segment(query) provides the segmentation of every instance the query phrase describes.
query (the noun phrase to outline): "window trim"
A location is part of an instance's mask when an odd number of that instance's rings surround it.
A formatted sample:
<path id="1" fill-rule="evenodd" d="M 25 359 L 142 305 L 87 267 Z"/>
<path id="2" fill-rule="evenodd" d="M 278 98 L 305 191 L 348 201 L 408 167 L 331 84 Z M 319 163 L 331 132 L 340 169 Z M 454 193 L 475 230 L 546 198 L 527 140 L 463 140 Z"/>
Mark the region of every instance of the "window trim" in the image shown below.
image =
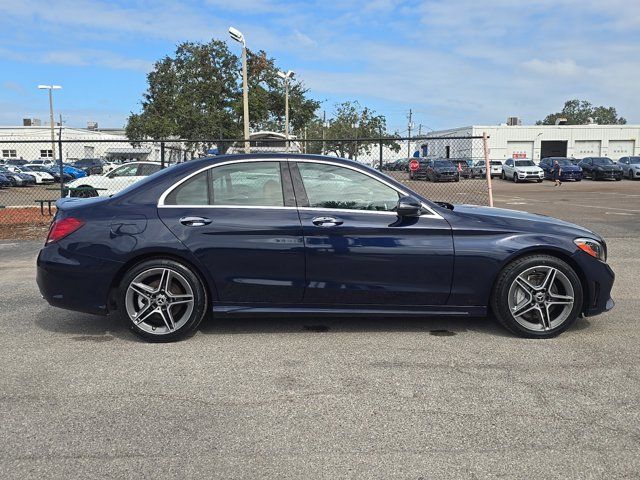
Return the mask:
<path id="1" fill-rule="evenodd" d="M 412 196 L 415 194 L 402 189 L 367 171 L 350 165 L 323 159 L 292 158 L 247 158 L 230 160 L 203 167 L 193 172 L 169 187 L 163 192 L 158 201 L 157 208 L 195 208 L 199 209 L 206 208 L 247 209 L 267 209 L 321 211 L 325 211 L 348 212 L 383 215 L 392 215 L 397 216 L 397 212 L 387 211 L 380 211 L 349 209 L 334 209 L 311 207 L 285 206 L 215 205 L 167 205 L 164 203 L 167 196 L 176 188 L 180 185 L 198 174 L 208 170 L 230 164 L 241 163 L 266 162 L 280 162 L 281 166 L 281 174 L 284 166 L 294 176 L 289 167 L 289 163 L 300 163 L 302 162 L 327 164 L 350 169 L 368 176 L 384 184 L 398 192 L 403 196 Z M 429 213 L 423 213 L 420 217 L 443 219 L 443 217 L 422 201 L 422 209 Z"/>
<path id="2" fill-rule="evenodd" d="M 240 159 L 217 163 L 213 165 L 208 165 L 190 174 L 184 178 L 170 186 L 159 198 L 157 208 L 224 208 L 228 209 L 232 208 L 245 209 L 297 209 L 296 205 L 290 206 L 286 204 L 291 201 L 290 196 L 293 192 L 289 190 L 290 186 L 287 186 L 287 175 L 289 171 L 287 161 L 282 159 L 274 158 L 259 158 L 254 159 Z M 243 205 L 167 205 L 164 203 L 168 195 L 175 189 L 193 177 L 203 172 L 207 172 L 207 178 L 210 179 L 210 174 L 209 170 L 229 164 L 242 163 L 254 163 L 257 162 L 263 162 L 278 163 L 280 172 L 284 206 L 265 206 Z M 208 194 L 210 199 L 210 190 Z"/>

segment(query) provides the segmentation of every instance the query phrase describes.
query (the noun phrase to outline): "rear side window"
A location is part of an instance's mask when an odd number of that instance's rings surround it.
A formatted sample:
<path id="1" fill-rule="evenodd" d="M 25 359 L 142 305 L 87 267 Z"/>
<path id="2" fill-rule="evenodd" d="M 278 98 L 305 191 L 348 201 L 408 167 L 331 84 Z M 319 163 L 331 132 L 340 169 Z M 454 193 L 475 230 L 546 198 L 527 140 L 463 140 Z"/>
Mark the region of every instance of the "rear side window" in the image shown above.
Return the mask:
<path id="1" fill-rule="evenodd" d="M 165 199 L 165 205 L 205 205 L 228 206 L 260 206 L 273 207 L 284 206 L 280 167 L 280 162 L 243 162 L 214 167 L 191 178 L 173 190 Z"/>
<path id="2" fill-rule="evenodd" d="M 147 176 L 157 172 L 160 170 L 160 165 L 152 164 L 139 164 L 138 166 L 138 170 L 137 175 L 140 176 Z"/>

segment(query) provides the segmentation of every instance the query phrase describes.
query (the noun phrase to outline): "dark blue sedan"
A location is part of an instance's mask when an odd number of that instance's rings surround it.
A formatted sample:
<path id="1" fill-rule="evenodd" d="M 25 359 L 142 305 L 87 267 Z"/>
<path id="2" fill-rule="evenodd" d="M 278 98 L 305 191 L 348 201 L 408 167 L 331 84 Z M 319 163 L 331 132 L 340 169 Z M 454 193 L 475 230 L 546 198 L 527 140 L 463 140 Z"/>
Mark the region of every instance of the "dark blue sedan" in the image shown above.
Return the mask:
<path id="1" fill-rule="evenodd" d="M 433 203 L 378 171 L 352 161 L 318 156 L 265 154 L 222 156 L 191 161 L 158 172 L 109 198 L 61 199 L 45 245 L 38 256 L 37 280 L 41 293 L 52 306 L 92 313 L 118 313 L 133 332 L 148 340 L 173 341 L 193 332 L 207 313 L 219 314 L 276 313 L 414 315 L 484 316 L 491 311 L 502 324 L 516 334 L 529 337 L 551 337 L 568 328 L 579 315 L 596 315 L 613 308 L 610 293 L 615 276 L 606 262 L 606 244 L 600 236 L 584 228 L 544 216 L 487 207 Z"/>
<path id="2" fill-rule="evenodd" d="M 583 177 L 583 173 L 581 167 L 573 163 L 572 159 L 564 157 L 548 157 L 541 159 L 539 166 L 544 170 L 545 179 L 554 180 L 554 170 L 555 162 L 557 162 L 560 168 L 560 181 L 567 181 L 571 180 L 576 181 L 581 181 Z"/>

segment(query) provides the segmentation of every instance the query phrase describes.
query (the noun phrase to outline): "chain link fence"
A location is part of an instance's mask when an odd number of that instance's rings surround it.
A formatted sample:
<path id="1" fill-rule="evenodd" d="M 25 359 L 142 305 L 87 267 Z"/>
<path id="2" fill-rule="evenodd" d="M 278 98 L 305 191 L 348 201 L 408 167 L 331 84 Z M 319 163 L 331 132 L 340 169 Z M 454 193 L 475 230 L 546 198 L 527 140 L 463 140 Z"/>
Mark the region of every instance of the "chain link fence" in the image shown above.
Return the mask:
<path id="1" fill-rule="evenodd" d="M 55 201 L 64 196 L 84 197 L 110 195 L 138 180 L 161 169 L 200 157 L 228 153 L 245 153 L 247 142 L 251 152 L 281 152 L 319 154 L 334 157 L 348 158 L 378 170 L 399 181 L 426 198 L 436 201 L 485 205 L 490 204 L 490 187 L 486 173 L 483 137 L 427 137 L 416 138 L 372 138 L 293 140 L 276 139 L 226 140 L 180 140 L 131 142 L 126 140 L 82 139 L 65 140 L 45 138 L 22 140 L 0 140 L 0 238 L 16 237 L 16 231 L 25 228 L 46 227 L 55 213 Z"/>

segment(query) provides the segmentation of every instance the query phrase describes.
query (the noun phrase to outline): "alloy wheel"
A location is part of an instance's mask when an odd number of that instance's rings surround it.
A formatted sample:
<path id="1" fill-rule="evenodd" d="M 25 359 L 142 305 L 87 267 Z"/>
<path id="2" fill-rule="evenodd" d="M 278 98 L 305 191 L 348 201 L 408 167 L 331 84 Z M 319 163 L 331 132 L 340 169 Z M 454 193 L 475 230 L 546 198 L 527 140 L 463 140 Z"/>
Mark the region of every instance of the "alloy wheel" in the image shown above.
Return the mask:
<path id="1" fill-rule="evenodd" d="M 547 331 L 555 329 L 564 323 L 570 316 L 573 309 L 575 296 L 573 287 L 568 277 L 557 268 L 541 265 L 529 268 L 517 276 L 510 286 L 508 296 L 509 309 L 515 321 L 528 330 L 533 331 Z"/>
<path id="2" fill-rule="evenodd" d="M 127 289 L 125 297 L 125 306 L 128 317 L 137 327 L 146 332 L 155 335 L 163 335 L 179 330 L 189 319 L 194 309 L 194 291 L 184 276 L 172 269 L 159 267 L 146 270 L 137 275 L 130 283 Z"/>

